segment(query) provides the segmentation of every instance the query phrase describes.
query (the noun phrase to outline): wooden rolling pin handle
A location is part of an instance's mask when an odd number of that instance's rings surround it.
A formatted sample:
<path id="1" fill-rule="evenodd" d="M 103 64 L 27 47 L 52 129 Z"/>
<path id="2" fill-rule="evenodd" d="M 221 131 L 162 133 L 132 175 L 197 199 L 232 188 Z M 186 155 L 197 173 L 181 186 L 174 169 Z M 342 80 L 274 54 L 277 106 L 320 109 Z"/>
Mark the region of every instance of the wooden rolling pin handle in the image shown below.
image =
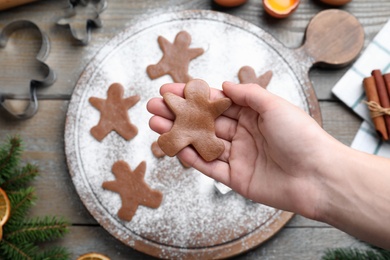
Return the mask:
<path id="1" fill-rule="evenodd" d="M 3 10 L 18 6 L 29 3 L 34 2 L 39 0 L 0 0 L 0 10 Z"/>

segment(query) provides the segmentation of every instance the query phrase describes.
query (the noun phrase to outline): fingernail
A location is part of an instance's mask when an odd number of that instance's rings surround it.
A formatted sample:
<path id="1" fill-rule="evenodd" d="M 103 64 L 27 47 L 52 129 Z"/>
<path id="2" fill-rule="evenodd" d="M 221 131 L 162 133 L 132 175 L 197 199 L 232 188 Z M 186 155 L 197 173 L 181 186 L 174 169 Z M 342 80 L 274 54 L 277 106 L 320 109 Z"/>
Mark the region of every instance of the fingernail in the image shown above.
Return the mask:
<path id="1" fill-rule="evenodd" d="M 236 83 L 228 81 L 226 81 L 222 83 L 224 84 L 222 85 L 231 86 L 236 84 Z"/>

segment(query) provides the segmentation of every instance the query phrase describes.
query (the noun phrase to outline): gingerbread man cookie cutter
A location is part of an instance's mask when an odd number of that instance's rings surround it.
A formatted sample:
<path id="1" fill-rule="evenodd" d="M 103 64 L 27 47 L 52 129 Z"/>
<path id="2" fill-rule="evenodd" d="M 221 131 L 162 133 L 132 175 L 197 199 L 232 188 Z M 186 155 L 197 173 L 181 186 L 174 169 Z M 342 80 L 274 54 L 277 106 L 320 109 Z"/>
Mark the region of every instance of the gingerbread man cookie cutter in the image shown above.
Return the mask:
<path id="1" fill-rule="evenodd" d="M 102 27 L 102 23 L 100 18 L 100 14 L 107 8 L 107 4 L 106 0 L 70 0 L 68 8 L 66 13 L 64 17 L 60 18 L 57 22 L 58 25 L 65 26 L 69 27 L 72 35 L 75 40 L 82 45 L 87 45 L 91 38 L 91 31 L 93 27 L 98 28 Z M 80 17 L 80 19 L 77 18 Z"/>
<path id="2" fill-rule="evenodd" d="M 30 21 L 26 20 L 19 20 L 10 23 L 4 27 L 0 34 L 0 48 L 4 49 L 6 46 L 9 39 L 13 33 L 19 30 L 24 29 L 36 30 L 39 34 L 41 39 L 41 47 L 36 56 L 36 60 L 40 62 L 40 67 L 44 74 L 43 80 L 31 79 L 30 83 L 29 92 L 29 103 L 23 112 L 18 113 L 9 107 L 5 101 L 8 97 L 3 93 L 0 92 L 0 110 L 12 118 L 21 120 L 30 118 L 35 115 L 38 110 L 38 100 L 37 96 L 36 89 L 40 87 L 44 87 L 52 85 L 56 81 L 56 76 L 53 70 L 44 62 L 49 54 L 50 48 L 50 42 L 48 36 L 34 23 Z"/>

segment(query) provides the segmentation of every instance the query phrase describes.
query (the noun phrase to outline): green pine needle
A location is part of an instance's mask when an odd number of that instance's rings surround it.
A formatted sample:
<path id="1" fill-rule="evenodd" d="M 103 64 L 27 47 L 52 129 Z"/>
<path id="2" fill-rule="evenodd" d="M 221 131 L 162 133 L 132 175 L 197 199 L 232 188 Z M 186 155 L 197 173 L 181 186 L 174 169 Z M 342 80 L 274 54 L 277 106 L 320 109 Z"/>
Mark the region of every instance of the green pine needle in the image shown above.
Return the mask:
<path id="1" fill-rule="evenodd" d="M 32 243 L 15 244 L 3 239 L 0 244 L 1 259 L 23 260 L 35 260 L 35 256 L 37 255 L 38 251 L 38 247 Z"/>
<path id="2" fill-rule="evenodd" d="M 68 251 L 61 247 L 55 247 L 44 251 L 36 256 L 36 259 L 41 260 L 49 260 L 53 259 L 58 260 L 65 260 L 70 259 L 70 255 Z"/>
<path id="3" fill-rule="evenodd" d="M 61 218 L 47 216 L 42 218 L 27 219 L 29 209 L 33 206 L 36 200 L 35 189 L 28 185 L 38 174 L 38 169 L 35 165 L 27 164 L 24 166 L 20 166 L 20 158 L 22 150 L 22 143 L 19 137 L 11 137 L 2 145 L 0 145 L 0 187 L 6 192 L 11 204 L 11 211 L 10 218 L 3 227 L 3 236 L 0 242 L 0 259 L 27 260 L 70 259 L 70 255 L 66 249 L 61 247 L 57 247 L 46 250 L 42 250 L 38 245 L 39 242 L 44 242 L 63 237 L 68 231 L 68 223 Z"/>
<path id="4" fill-rule="evenodd" d="M 15 223 L 12 225 L 13 231 L 8 231 L 4 238 L 10 241 L 25 242 L 33 242 L 35 241 L 40 242 L 44 242 L 63 237 L 63 236 L 67 231 L 68 223 L 62 219 L 59 219 L 55 217 L 47 217 L 41 218 L 29 219 L 22 223 L 17 224 Z"/>
<path id="5" fill-rule="evenodd" d="M 14 174 L 6 181 L 1 185 L 2 188 L 6 190 L 16 190 L 20 188 L 20 187 L 24 187 L 28 185 L 28 183 L 32 181 L 38 174 L 38 167 L 34 165 L 30 164 L 26 164 L 23 168 L 19 169 L 15 169 Z"/>
<path id="6" fill-rule="evenodd" d="M 369 249 L 365 250 L 352 248 L 338 248 L 331 250 L 327 250 L 322 258 L 322 260 L 384 260 L 389 259 L 389 253 L 384 250 L 383 254 L 380 250 Z"/>
<path id="7" fill-rule="evenodd" d="M 8 197 L 12 206 L 11 209 L 11 217 L 8 221 L 9 225 L 15 222 L 18 223 L 22 221 L 25 217 L 27 213 L 31 206 L 35 203 L 36 199 L 35 190 L 32 186 L 27 188 L 22 188 L 17 191 L 12 191 L 8 192 L 7 190 Z"/>
<path id="8" fill-rule="evenodd" d="M 6 143 L 2 146 L 0 146 L 0 185 L 1 185 L 9 178 L 13 175 L 15 167 L 19 164 L 20 157 L 22 149 L 22 145 L 21 140 L 17 137 L 10 137 Z"/>

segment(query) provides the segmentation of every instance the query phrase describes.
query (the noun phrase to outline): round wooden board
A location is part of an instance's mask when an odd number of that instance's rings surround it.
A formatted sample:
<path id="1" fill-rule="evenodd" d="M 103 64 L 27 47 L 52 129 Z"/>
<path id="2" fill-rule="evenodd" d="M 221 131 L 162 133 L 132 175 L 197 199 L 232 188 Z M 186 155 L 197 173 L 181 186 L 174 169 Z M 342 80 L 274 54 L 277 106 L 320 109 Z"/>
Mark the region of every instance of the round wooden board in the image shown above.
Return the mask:
<path id="1" fill-rule="evenodd" d="M 292 70 L 283 53 L 290 53 L 284 47 L 261 29 L 238 18 L 225 14 L 209 11 L 186 11 L 166 14 L 140 21 L 111 40 L 101 49 L 82 74 L 74 90 L 68 109 L 65 133 L 65 150 L 69 169 L 73 182 L 82 201 L 93 216 L 108 232 L 124 243 L 138 250 L 156 257 L 165 258 L 208 258 L 227 258 L 241 253 L 258 246 L 279 231 L 291 218 L 293 214 L 252 202 L 233 192 L 223 195 L 217 191 L 212 180 L 193 169 L 185 169 L 176 158 L 155 158 L 151 151 L 151 145 L 159 136 L 147 127 L 150 116 L 146 109 L 146 104 L 149 99 L 159 95 L 159 88 L 162 84 L 173 81 L 168 75 L 152 81 L 146 73 L 146 67 L 159 61 L 162 55 L 156 39 L 161 35 L 171 42 L 179 31 L 186 30 L 192 37 L 191 48 L 203 47 L 206 53 L 190 62 L 189 73 L 192 77 L 204 79 L 212 87 L 219 88 L 224 80 L 238 82 L 237 73 L 241 67 L 247 65 L 253 67 L 258 75 L 272 69 L 273 76 L 267 90 L 283 97 L 301 108 L 311 115 L 319 113 L 318 104 L 316 99 L 302 82 L 307 82 L 306 75 L 297 75 L 296 70 Z M 110 169 L 117 160 L 125 160 L 134 170 L 141 161 L 146 161 L 147 167 L 145 181 L 154 189 L 160 190 L 164 196 L 161 206 L 157 210 L 140 206 L 130 223 L 117 218 L 117 212 L 121 205 L 119 194 L 102 189 L 102 182 L 115 179 Z M 111 84 L 116 82 L 121 83 L 125 88 L 125 97 L 137 94 L 141 96 L 141 100 L 129 110 L 130 121 L 138 127 L 139 134 L 130 141 L 126 141 L 113 131 L 99 143 L 90 133 L 90 129 L 98 123 L 101 114 L 87 101 L 91 96 L 106 99 L 107 90 Z"/>

